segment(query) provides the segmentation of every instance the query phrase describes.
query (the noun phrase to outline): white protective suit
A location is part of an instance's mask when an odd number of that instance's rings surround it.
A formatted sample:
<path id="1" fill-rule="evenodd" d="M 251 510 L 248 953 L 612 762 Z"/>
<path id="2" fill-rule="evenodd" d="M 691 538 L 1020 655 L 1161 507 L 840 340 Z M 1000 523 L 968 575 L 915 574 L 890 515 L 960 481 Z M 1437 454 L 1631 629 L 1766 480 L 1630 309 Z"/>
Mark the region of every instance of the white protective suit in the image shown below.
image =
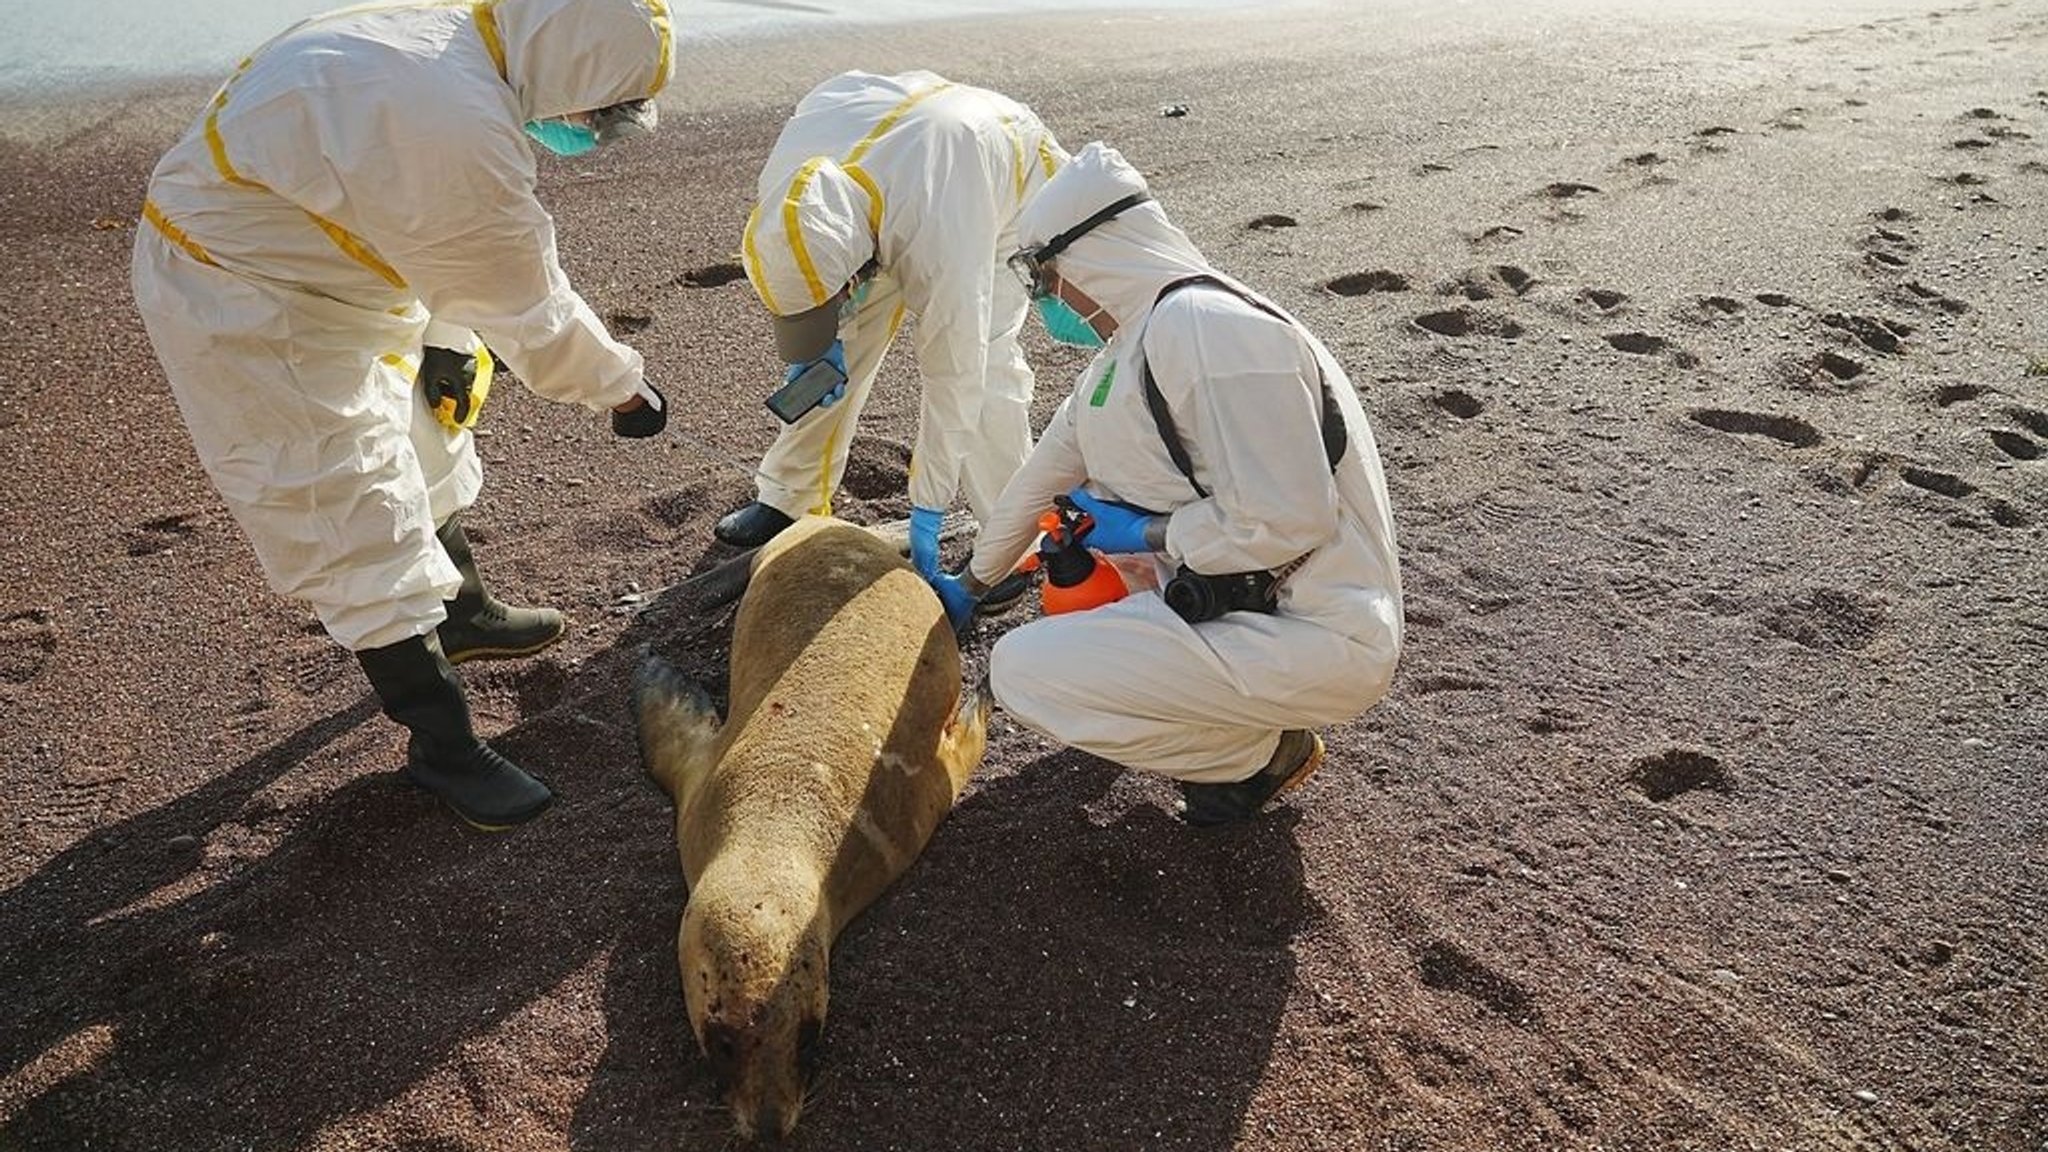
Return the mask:
<path id="1" fill-rule="evenodd" d="M 743 237 L 744 266 L 759 297 L 774 316 L 792 315 L 823 305 L 873 258 L 880 268 L 855 313 L 841 324 L 849 380 L 845 397 L 786 426 L 764 458 L 757 478 L 758 500 L 790 515 L 829 514 L 861 408 L 905 311 L 916 317 L 915 342 L 922 397 L 910 484 L 912 505 L 944 511 L 962 488 L 975 515 L 986 518 L 1002 488 L 1032 448 L 1028 410 L 1034 381 L 1017 341 L 1029 301 L 1003 263 L 1016 246 L 1014 220 L 1024 201 L 1065 161 L 1065 154 L 1029 108 L 1000 95 L 918 71 L 892 77 L 854 72 L 827 80 L 804 98 L 778 138 L 759 180 L 759 200 Z"/>
<path id="2" fill-rule="evenodd" d="M 672 72 L 673 36 L 665 0 L 491 0 L 356 8 L 307 19 L 247 59 L 153 172 L 134 254 L 133 283 L 138 307 L 206 469 L 255 547 L 274 590 L 312 603 L 330 634 L 351 650 L 378 647 L 432 631 L 461 577 L 434 537 L 436 526 L 474 500 L 482 475 L 470 433 L 449 434 L 433 420 L 414 379 L 422 343 L 468 350 L 481 340 L 536 393 L 602 411 L 643 393 L 641 356 L 612 339 L 559 267 L 551 218 L 535 198 L 536 164 L 522 125 L 656 94 Z"/>
<path id="3" fill-rule="evenodd" d="M 991 678 L 996 700 L 1022 723 L 1055 739 L 1124 765 L 1203 784 L 1241 780 L 1267 763 L 1284 728 L 1313 729 L 1351 719 L 1380 699 L 1392 678 L 1404 631 L 1394 530 L 1375 440 L 1345 372 L 1317 338 L 1215 286 L 1189 285 L 1154 303 L 1168 283 L 1195 274 L 1220 275 L 1156 204 L 1147 201 L 1081 237 L 1051 263 L 1053 271 L 1107 310 L 1118 330 L 1077 381 L 979 534 L 972 574 L 989 585 L 1005 576 L 1035 542 L 1038 515 L 1074 486 L 1169 516 L 1165 555 L 1117 558 L 1135 590 L 1124 599 L 1095 609 L 1044 618 L 1011 631 L 992 649 Z M 1091 144 L 1026 207 L 1018 226 L 1025 244 L 1041 243 L 1125 195 L 1146 190 L 1143 179 L 1114 150 Z M 1192 626 L 1168 609 L 1157 588 L 1181 562 L 1211 575 L 1281 567 L 1307 553 L 1309 559 L 1281 584 L 1277 614 L 1233 613 Z M 1173 463 L 1144 399 L 1141 363 L 1147 359 L 1207 498 L 1201 498 Z M 1320 440 L 1318 366 L 1343 414 L 1350 443 L 1333 474 Z"/>

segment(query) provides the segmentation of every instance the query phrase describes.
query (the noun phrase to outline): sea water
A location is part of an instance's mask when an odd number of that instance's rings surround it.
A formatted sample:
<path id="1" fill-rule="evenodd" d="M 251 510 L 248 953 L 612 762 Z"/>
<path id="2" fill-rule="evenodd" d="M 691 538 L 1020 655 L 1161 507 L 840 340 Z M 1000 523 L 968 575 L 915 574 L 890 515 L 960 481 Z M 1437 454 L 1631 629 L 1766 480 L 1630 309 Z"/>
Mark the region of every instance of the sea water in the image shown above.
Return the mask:
<path id="1" fill-rule="evenodd" d="M 345 0 L 97 0 L 91 4 L 63 0 L 0 0 L 7 12 L 7 34 L 0 38 L 0 98 L 117 90 L 163 80 L 225 76 L 243 56 L 300 18 L 347 5 Z M 989 15 L 1023 15 L 1055 11 L 1228 7 L 1247 0 L 946 0 L 671 0 L 682 41 L 716 41 L 853 26 Z"/>

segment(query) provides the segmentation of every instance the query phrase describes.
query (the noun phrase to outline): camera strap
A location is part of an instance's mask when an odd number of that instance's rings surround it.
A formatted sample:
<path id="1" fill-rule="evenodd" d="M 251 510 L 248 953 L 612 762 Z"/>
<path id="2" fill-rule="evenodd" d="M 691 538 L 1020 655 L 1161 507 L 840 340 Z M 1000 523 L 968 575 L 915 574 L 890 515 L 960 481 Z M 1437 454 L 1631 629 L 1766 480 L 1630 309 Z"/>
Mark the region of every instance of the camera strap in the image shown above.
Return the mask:
<path id="1" fill-rule="evenodd" d="M 1147 406 L 1170 458 L 1200 498 L 1206 499 L 1211 493 L 1195 477 L 1189 456 L 1143 352 L 1142 337 L 1140 349 L 1142 383 Z M 1348 435 L 1342 415 L 1318 358 L 1318 383 L 1321 395 L 1320 431 L 1326 457 L 1333 474 L 1348 448 Z M 1211 285 L 1237 297 L 1252 307 L 1277 319 L 1299 332 L 1298 323 L 1285 313 L 1241 288 L 1217 276 L 1199 274 L 1172 281 L 1163 288 L 1155 299 L 1154 308 L 1168 295 L 1182 288 L 1200 284 Z M 1274 573 L 1282 579 L 1308 558 L 1304 555 Z"/>

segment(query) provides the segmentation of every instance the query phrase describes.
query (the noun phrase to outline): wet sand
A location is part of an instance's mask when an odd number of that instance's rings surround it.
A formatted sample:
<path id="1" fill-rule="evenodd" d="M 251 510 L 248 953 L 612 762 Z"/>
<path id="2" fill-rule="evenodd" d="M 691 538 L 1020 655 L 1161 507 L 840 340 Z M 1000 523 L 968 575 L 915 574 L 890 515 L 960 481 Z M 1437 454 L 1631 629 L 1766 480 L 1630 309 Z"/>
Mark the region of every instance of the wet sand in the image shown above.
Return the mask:
<path id="1" fill-rule="evenodd" d="M 1381 442 L 1401 537 L 1410 643 L 1388 700 L 1329 736 L 1329 766 L 1256 825 L 1203 834 L 1174 821 L 1170 789 L 997 722 L 986 766 L 910 874 L 840 940 L 820 1086 L 794 1149 L 2037 1149 L 2048 1143 L 2048 802 L 2048 576 L 2040 528 L 2048 514 L 2048 2 L 1632 5 L 1577 0 L 1540 9 L 1394 4 L 1249 15 L 1059 16 L 694 47 L 653 142 L 544 169 L 569 271 L 679 405 L 661 442 L 615 442 L 600 417 L 503 387 L 485 415 L 486 488 L 470 533 L 499 592 L 568 611 L 571 638 L 539 660 L 464 669 L 484 728 L 563 795 L 542 822 L 503 838 L 472 835 L 394 778 L 403 740 L 305 609 L 274 597 L 198 466 L 127 297 L 127 256 L 146 172 L 212 86 L 13 112 L 0 148 L 0 542 L 0 1149 L 721 1149 L 729 1124 L 683 1018 L 671 943 L 683 899 L 666 799 L 639 774 L 623 687 L 643 645 L 721 689 L 730 617 L 656 591 L 728 557 L 709 525 L 749 495 L 777 366 L 734 254 L 760 160 L 801 91 L 837 69 L 926 67 L 1030 102 L 1066 144 L 1115 142 L 1214 261 L 1293 308 L 1344 357 Z M 916 383 L 904 348 L 868 408 L 840 514 L 866 522 L 901 517 Z M 1083 362 L 1033 335 L 1043 419 Z"/>

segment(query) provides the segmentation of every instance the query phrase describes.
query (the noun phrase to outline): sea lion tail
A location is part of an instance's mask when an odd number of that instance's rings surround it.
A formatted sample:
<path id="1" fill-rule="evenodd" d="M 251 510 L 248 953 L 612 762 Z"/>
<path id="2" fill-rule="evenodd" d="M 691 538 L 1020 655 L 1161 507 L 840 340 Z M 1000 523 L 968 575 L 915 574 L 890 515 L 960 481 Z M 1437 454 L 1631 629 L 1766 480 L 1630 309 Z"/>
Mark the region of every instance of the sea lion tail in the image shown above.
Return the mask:
<path id="1" fill-rule="evenodd" d="M 643 767 L 679 803 L 682 781 L 693 766 L 705 762 L 715 743 L 721 723 L 713 704 L 701 688 L 660 657 L 649 655 L 639 664 L 632 683 L 631 698 L 639 732 Z"/>

